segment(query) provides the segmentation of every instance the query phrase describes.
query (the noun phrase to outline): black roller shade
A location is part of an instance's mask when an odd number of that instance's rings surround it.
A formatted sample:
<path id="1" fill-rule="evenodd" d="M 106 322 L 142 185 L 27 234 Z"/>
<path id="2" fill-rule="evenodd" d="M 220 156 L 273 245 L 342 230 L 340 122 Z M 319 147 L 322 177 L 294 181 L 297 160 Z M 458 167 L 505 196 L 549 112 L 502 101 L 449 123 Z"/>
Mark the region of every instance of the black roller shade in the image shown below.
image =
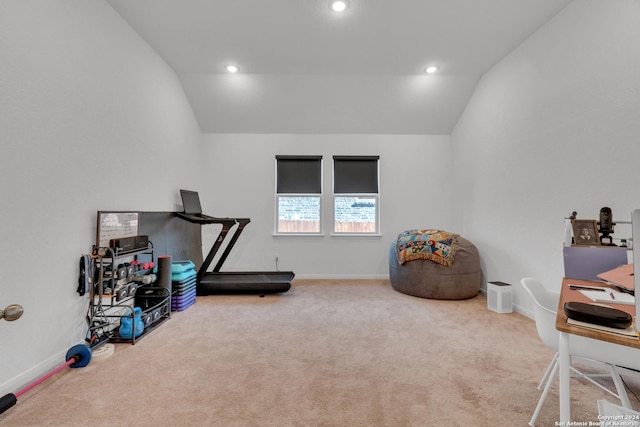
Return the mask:
<path id="1" fill-rule="evenodd" d="M 277 165 L 277 194 L 284 194 L 291 193 L 318 194 L 322 193 L 322 179 L 321 166 L 322 156 L 290 156 L 276 155 Z"/>
<path id="2" fill-rule="evenodd" d="M 379 156 L 334 156 L 334 193 L 338 194 L 361 193 L 378 193 L 378 166 Z"/>

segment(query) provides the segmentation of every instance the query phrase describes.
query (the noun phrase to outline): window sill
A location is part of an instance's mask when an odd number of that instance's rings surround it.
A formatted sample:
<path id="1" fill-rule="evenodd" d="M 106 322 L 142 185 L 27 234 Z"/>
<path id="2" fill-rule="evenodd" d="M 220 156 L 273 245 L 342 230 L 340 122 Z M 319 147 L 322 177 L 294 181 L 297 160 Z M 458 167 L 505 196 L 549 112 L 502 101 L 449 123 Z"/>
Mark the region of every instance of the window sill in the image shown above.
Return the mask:
<path id="1" fill-rule="evenodd" d="M 326 235 L 323 233 L 273 233 L 272 236 L 275 237 L 323 237 Z"/>
<path id="2" fill-rule="evenodd" d="M 382 233 L 331 233 L 330 236 L 333 237 L 375 237 L 379 238 L 382 237 Z"/>
<path id="3" fill-rule="evenodd" d="M 384 236 L 380 233 L 330 233 L 329 236 L 334 237 L 347 237 L 351 238 L 356 237 L 361 237 L 380 238 Z M 324 237 L 327 235 L 323 233 L 273 233 L 272 236 L 275 237 Z"/>

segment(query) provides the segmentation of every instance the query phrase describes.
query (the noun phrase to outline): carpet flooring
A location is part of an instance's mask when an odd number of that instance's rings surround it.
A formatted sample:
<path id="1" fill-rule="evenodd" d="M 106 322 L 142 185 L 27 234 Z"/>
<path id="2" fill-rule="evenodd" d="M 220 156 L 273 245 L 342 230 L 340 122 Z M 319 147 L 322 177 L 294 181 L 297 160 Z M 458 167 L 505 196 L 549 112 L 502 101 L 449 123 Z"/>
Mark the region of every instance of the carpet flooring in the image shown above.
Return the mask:
<path id="1" fill-rule="evenodd" d="M 413 297 L 394 291 L 387 281 L 295 280 L 291 291 L 280 295 L 234 295 L 198 297 L 195 304 L 184 311 L 172 313 L 172 317 L 133 345 L 117 343 L 114 355 L 79 369 L 66 369 L 19 398 L 17 405 L 0 416 L 0 424 L 10 426 L 435 426 L 526 426 L 541 394 L 536 387 L 554 353 L 539 340 L 533 321 L 519 314 L 499 314 L 488 310 L 483 295 L 463 301 L 440 301 Z M 616 400 L 584 380 L 572 379 L 572 414 L 575 421 L 597 422 L 597 399 Z M 538 426 L 554 426 L 559 417 L 557 385 L 554 385 L 539 417 Z M 626 380 L 637 394 L 640 387 L 633 379 Z"/>

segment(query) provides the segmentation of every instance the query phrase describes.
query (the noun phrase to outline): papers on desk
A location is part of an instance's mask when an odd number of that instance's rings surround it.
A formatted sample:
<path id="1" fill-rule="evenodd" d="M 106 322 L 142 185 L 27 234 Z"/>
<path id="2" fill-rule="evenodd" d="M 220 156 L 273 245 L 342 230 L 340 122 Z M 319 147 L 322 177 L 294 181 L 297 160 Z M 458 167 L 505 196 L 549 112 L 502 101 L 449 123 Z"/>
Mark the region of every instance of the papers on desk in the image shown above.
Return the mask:
<path id="1" fill-rule="evenodd" d="M 578 291 L 594 302 L 605 303 L 611 303 L 629 305 L 635 305 L 635 300 L 634 296 L 629 294 L 617 291 L 611 289 L 603 288 L 603 290 L 591 290 L 579 289 Z"/>
<path id="2" fill-rule="evenodd" d="M 618 287 L 624 290 L 632 292 L 634 291 L 634 264 L 626 264 L 612 270 L 607 271 L 597 275 L 598 278 L 610 284 Z"/>
<path id="3" fill-rule="evenodd" d="M 586 322 L 578 321 L 567 317 L 567 324 L 597 331 L 605 332 L 626 337 L 631 338 L 639 339 L 638 333 L 633 325 L 629 326 L 628 328 L 624 329 L 613 328 L 596 324 Z"/>

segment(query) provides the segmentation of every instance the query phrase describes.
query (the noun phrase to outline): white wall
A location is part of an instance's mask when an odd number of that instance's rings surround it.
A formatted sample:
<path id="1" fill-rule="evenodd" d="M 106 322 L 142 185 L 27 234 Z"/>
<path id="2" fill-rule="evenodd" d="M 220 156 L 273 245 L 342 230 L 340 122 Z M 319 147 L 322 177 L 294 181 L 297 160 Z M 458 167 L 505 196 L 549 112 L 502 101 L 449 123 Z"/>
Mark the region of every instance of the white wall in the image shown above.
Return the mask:
<path id="1" fill-rule="evenodd" d="M 0 2 L 0 192 L 3 202 L 0 218 L 0 270 L 0 308 L 13 303 L 23 304 L 25 312 L 21 319 L 11 323 L 0 320 L 0 394 L 11 392 L 63 362 L 68 348 L 84 339 L 88 301 L 76 293 L 79 255 L 90 251 L 95 238 L 96 210 L 176 210 L 179 187 L 195 185 L 197 178 L 201 134 L 175 73 L 106 3 L 100 0 L 71 0 L 45 1 L 21 0 Z"/>
<path id="2" fill-rule="evenodd" d="M 387 249 L 399 233 L 407 229 L 432 227 L 455 231 L 452 206 L 451 145 L 449 136 L 367 135 L 299 135 L 205 134 L 204 157 L 210 166 L 204 169 L 202 183 L 198 189 L 205 213 L 216 216 L 249 217 L 252 221 L 246 228 L 222 270 L 275 270 L 274 255 L 278 254 L 280 270 L 293 270 L 298 278 L 388 278 Z M 332 155 L 380 155 L 381 237 L 331 237 L 331 217 Z M 275 167 L 275 155 L 323 155 L 324 192 L 323 205 L 324 237 L 274 237 Z M 212 239 L 218 230 L 210 227 L 203 240 Z"/>
<path id="3" fill-rule="evenodd" d="M 526 311 L 531 308 L 519 286 L 519 280 L 526 276 L 538 277 L 550 288 L 559 288 L 563 275 L 562 248 L 564 236 L 564 219 L 575 209 L 581 219 L 598 219 L 600 207 L 608 206 L 613 210 L 614 220 L 629 220 L 632 209 L 640 207 L 639 187 L 640 131 L 640 6 L 639 0 L 582 0 L 574 2 L 483 76 L 452 136 L 457 180 L 457 213 L 462 225 L 462 232 L 479 247 L 486 279 L 504 281 L 516 285 L 516 303 Z M 630 237 L 630 226 L 616 228 L 616 237 Z"/>
<path id="4" fill-rule="evenodd" d="M 0 2 L 0 194 L 5 202 L 0 217 L 1 306 L 20 302 L 26 313 L 18 322 L 0 322 L 0 395 L 14 390 L 61 363 L 68 348 L 84 338 L 87 300 L 76 295 L 77 259 L 93 244 L 96 210 L 174 210 L 178 205 L 178 187 L 200 190 L 205 212 L 218 216 L 249 216 L 252 220 L 224 267 L 229 270 L 272 270 L 275 253 L 281 258 L 280 269 L 293 269 L 299 277 L 387 277 L 387 247 L 399 232 L 407 228 L 434 227 L 458 231 L 479 247 L 486 279 L 517 283 L 522 276 L 538 276 L 551 287 L 558 287 L 562 276 L 563 218 L 576 209 L 584 218 L 596 218 L 601 206 L 611 206 L 615 219 L 628 218 L 631 210 L 640 206 L 637 196 L 640 118 L 640 4 L 638 0 L 577 0 L 484 76 L 452 136 L 201 134 L 175 74 L 106 3 L 96 0 L 59 0 L 55 2 L 25 0 Z M 325 158 L 325 191 L 330 197 L 331 155 L 374 154 L 381 155 L 381 237 L 353 238 L 326 236 L 313 238 L 273 237 L 274 159 L 276 154 L 322 154 Z M 330 202 L 325 198 L 325 227 L 330 225 Z M 516 301 L 527 310 L 527 302 L 518 294 Z"/>

